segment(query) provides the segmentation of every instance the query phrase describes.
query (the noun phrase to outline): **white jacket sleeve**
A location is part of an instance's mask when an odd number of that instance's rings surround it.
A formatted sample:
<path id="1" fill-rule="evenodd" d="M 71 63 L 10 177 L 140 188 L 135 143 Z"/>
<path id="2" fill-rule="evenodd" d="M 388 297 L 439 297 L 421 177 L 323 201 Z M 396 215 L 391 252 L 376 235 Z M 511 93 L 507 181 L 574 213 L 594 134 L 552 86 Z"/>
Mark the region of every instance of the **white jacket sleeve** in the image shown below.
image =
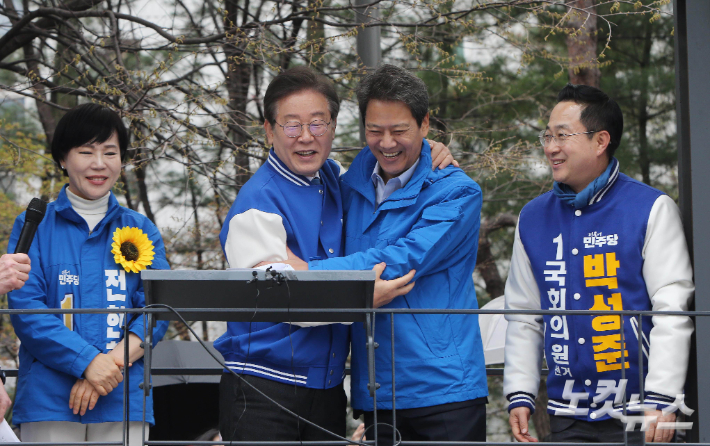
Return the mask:
<path id="1" fill-rule="evenodd" d="M 268 213 L 255 209 L 250 209 L 234 216 L 229 222 L 229 230 L 224 248 L 227 259 L 231 268 L 250 268 L 261 262 L 279 262 L 287 259 L 287 236 L 281 215 Z"/>
<path id="2" fill-rule="evenodd" d="M 230 268 L 251 268 L 261 262 L 277 263 L 287 259 L 287 236 L 281 215 L 266 212 L 255 209 L 251 209 L 236 215 L 229 222 L 229 230 L 224 249 Z M 329 322 L 293 322 L 290 324 L 302 327 L 312 327 L 333 324 Z M 344 324 L 350 326 L 350 322 Z"/>
<path id="3" fill-rule="evenodd" d="M 544 325 L 542 315 L 520 314 L 506 314 L 506 319 L 508 323 L 505 346 L 504 391 L 510 402 L 509 409 L 520 406 L 526 406 L 534 410 L 534 399 L 538 392 L 540 381 L 540 370 L 542 361 L 544 340 Z M 511 310 L 541 310 L 539 290 L 532 271 L 530 261 L 519 235 L 519 227 L 516 227 L 515 237 L 509 275 L 505 287 L 505 308 Z"/>
<path id="4" fill-rule="evenodd" d="M 644 263 L 642 272 L 654 311 L 687 311 L 694 293 L 693 274 L 679 211 L 675 203 L 669 196 L 663 195 L 656 200 L 650 213 L 643 252 Z M 691 335 L 694 329 L 691 319 L 686 316 L 652 316 L 653 327 L 650 334 L 649 369 L 645 384 L 646 392 L 664 395 L 674 398 L 683 392 L 688 365 Z"/>

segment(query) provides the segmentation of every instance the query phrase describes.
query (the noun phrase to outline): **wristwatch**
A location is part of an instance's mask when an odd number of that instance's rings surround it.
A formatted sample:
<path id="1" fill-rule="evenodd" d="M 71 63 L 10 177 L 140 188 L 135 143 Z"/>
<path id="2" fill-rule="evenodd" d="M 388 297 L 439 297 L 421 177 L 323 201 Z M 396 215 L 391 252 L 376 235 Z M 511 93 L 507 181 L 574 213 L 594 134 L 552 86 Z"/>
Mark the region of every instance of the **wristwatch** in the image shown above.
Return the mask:
<path id="1" fill-rule="evenodd" d="M 5 385 L 6 381 L 6 376 L 5 371 L 0 368 L 0 380 L 1 380 L 3 385 Z"/>

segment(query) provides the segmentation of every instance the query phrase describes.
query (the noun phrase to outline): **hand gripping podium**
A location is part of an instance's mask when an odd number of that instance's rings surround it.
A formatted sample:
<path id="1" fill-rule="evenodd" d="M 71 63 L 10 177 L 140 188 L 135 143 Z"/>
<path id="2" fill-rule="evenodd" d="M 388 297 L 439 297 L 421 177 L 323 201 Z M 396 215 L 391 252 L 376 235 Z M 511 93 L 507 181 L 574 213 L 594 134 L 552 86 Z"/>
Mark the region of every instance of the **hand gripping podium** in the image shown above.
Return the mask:
<path id="1" fill-rule="evenodd" d="M 163 304 L 174 308 L 187 321 L 293 322 L 364 322 L 367 334 L 369 391 L 374 398 L 377 386 L 375 382 L 374 339 L 373 324 L 375 313 L 362 310 L 373 310 L 375 271 L 274 271 L 250 270 L 143 270 L 141 274 L 145 293 L 146 305 Z M 149 383 L 151 361 L 152 329 L 146 331 L 145 368 L 144 383 Z M 173 312 L 147 312 L 147 327 L 152 327 L 155 320 L 180 320 Z M 145 384 L 144 389 L 147 396 L 151 387 Z"/>

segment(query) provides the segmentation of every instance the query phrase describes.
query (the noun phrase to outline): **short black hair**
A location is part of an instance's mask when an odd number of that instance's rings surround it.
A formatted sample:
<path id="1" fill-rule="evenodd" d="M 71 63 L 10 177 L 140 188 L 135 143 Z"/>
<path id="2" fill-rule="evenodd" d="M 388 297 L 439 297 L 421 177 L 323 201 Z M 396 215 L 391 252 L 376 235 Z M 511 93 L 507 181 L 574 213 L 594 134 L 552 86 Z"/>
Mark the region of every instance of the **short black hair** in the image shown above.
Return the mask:
<path id="1" fill-rule="evenodd" d="M 610 141 L 606 151 L 610 160 L 620 144 L 623 132 L 623 115 L 620 107 L 617 102 L 612 99 L 600 89 L 585 85 L 576 85 L 569 83 L 558 93 L 558 102 L 573 102 L 583 106 L 580 117 L 581 122 L 585 127 L 587 131 L 607 131 L 610 136 Z M 592 133 L 587 137 L 592 138 Z"/>
<path id="2" fill-rule="evenodd" d="M 391 102 L 402 102 L 409 108 L 419 127 L 421 127 L 423 120 L 429 112 L 429 97 L 426 85 L 422 80 L 407 70 L 403 68 L 388 64 L 384 64 L 375 71 L 365 76 L 360 82 L 356 89 L 357 97 L 362 120 L 365 121 L 366 110 L 370 100 L 377 100 Z"/>
<path id="3" fill-rule="evenodd" d="M 113 134 L 117 134 L 119 144 L 121 159 L 124 160 L 127 151 L 128 141 L 128 132 L 119 115 L 114 111 L 102 105 L 91 103 L 87 103 L 75 107 L 67 112 L 60 120 L 56 127 L 51 144 L 51 150 L 54 161 L 61 167 L 61 162 L 71 149 L 93 143 L 102 143 L 109 139 Z M 64 170 L 65 177 L 68 174 Z"/>
<path id="4" fill-rule="evenodd" d="M 280 100 L 292 94 L 307 90 L 312 90 L 321 94 L 327 99 L 331 119 L 337 119 L 340 107 L 340 100 L 333 84 L 327 77 L 311 68 L 304 66 L 297 66 L 284 71 L 276 76 L 270 83 L 264 96 L 264 117 L 273 127 L 276 123 L 277 105 Z"/>

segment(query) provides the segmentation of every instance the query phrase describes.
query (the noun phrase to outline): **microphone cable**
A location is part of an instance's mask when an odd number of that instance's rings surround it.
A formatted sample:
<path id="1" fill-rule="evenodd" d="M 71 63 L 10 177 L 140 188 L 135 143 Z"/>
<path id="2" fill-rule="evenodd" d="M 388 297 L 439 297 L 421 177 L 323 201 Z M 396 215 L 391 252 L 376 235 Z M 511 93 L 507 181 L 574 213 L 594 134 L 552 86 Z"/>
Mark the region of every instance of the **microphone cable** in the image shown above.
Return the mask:
<path id="1" fill-rule="evenodd" d="M 253 277 L 249 283 L 254 283 L 256 288 L 255 305 L 254 311 L 249 322 L 247 345 L 247 353 L 241 369 L 240 379 L 245 382 L 241 375 L 244 375 L 244 371 L 247 366 L 250 355 L 252 324 L 258 312 L 258 305 L 260 293 L 258 285 L 258 275 L 256 271 L 252 272 Z M 240 389 L 244 402 L 244 407 L 234 426 L 234 430 L 231 437 L 232 439 L 236 433 L 239 423 L 246 412 L 247 408 L 247 401 L 246 394 L 242 385 L 240 385 Z M 225 367 L 233 373 L 232 369 Z"/>
<path id="2" fill-rule="evenodd" d="M 324 428 L 302 417 L 279 403 L 254 386 L 233 370 L 225 365 L 223 360 L 214 355 L 204 342 L 194 331 L 194 330 L 177 310 L 166 304 L 153 304 L 143 307 L 147 309 L 152 308 L 162 308 L 170 311 L 184 324 L 206 352 L 222 367 L 227 370 L 239 379 L 243 385 L 245 384 L 268 401 L 288 414 L 296 418 L 299 423 L 302 422 L 332 436 L 337 439 L 361 446 L 370 446 L 366 443 L 346 438 Z M 393 425 L 386 423 L 377 423 L 377 425 L 388 426 L 395 430 L 399 439 L 393 446 L 398 446 L 401 442 L 401 433 Z M 366 431 L 373 427 L 374 425 L 369 427 Z M 231 445 L 234 440 L 230 440 Z"/>

